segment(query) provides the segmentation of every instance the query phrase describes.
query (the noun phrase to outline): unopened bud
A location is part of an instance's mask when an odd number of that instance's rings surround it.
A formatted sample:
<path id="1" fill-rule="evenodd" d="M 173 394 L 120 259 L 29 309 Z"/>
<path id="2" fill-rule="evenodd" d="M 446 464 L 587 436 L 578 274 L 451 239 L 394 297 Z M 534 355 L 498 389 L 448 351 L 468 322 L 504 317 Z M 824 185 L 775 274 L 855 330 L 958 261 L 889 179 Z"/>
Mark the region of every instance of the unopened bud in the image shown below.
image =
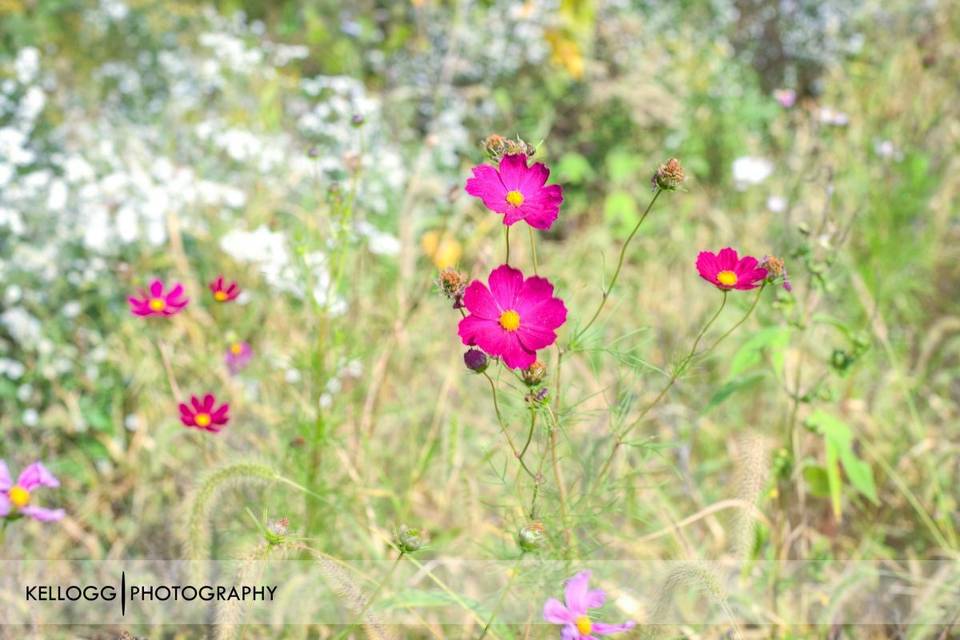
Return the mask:
<path id="1" fill-rule="evenodd" d="M 536 361 L 527 368 L 522 370 L 521 375 L 524 382 L 527 386 L 533 387 L 538 385 L 545 379 L 547 371 L 545 366 L 540 361 Z"/>
<path id="2" fill-rule="evenodd" d="M 518 137 L 514 140 L 496 134 L 492 134 L 483 141 L 483 148 L 491 160 L 498 162 L 505 156 L 510 155 L 523 155 L 529 157 L 535 155 L 536 149 Z"/>
<path id="3" fill-rule="evenodd" d="M 470 349 L 465 352 L 463 357 L 465 365 L 468 369 L 477 373 L 483 373 L 487 368 L 489 364 L 489 359 L 486 353 L 478 349 Z"/>
<path id="4" fill-rule="evenodd" d="M 351 116 L 351 123 L 354 127 L 358 127 L 363 125 L 365 121 L 364 115 L 358 113 Z"/>
<path id="5" fill-rule="evenodd" d="M 525 396 L 525 400 L 531 408 L 536 408 L 548 405 L 548 389 L 544 387 L 532 391 Z"/>
<path id="6" fill-rule="evenodd" d="M 422 530 L 405 525 L 401 525 L 397 530 L 395 543 L 402 553 L 407 554 L 415 552 L 422 548 L 427 543 L 426 534 Z"/>
<path id="7" fill-rule="evenodd" d="M 546 540 L 546 534 L 544 524 L 538 521 L 527 524 L 520 528 L 517 535 L 517 542 L 523 552 L 534 552 L 541 548 L 544 544 Z"/>
<path id="8" fill-rule="evenodd" d="M 269 544 L 274 545 L 281 544 L 289 531 L 289 522 L 287 518 L 282 518 L 269 522 L 266 528 L 265 538 Z"/>
<path id="9" fill-rule="evenodd" d="M 767 271 L 767 282 L 773 283 L 781 279 L 783 288 L 788 292 L 792 291 L 792 285 L 789 280 L 784 260 L 775 256 L 767 255 L 760 261 L 759 266 Z"/>
<path id="10" fill-rule="evenodd" d="M 467 283 L 466 278 L 454 268 L 446 268 L 441 271 L 438 277 L 437 284 L 442 294 L 453 301 L 453 308 L 457 309 L 462 308 L 462 299 Z"/>
<path id="11" fill-rule="evenodd" d="M 651 181 L 654 187 L 664 191 L 675 191 L 681 186 L 685 179 L 685 173 L 678 159 L 672 158 L 664 164 L 660 165 L 653 176 Z"/>

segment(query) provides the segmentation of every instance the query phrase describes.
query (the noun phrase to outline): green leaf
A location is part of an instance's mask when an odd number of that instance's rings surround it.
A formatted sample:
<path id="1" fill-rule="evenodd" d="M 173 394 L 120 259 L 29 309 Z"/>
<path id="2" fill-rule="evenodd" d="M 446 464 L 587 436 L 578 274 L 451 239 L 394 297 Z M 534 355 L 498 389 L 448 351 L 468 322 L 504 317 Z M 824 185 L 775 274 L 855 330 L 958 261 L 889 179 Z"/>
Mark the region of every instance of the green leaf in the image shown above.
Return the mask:
<path id="1" fill-rule="evenodd" d="M 803 476 L 807 483 L 811 494 L 820 498 L 824 498 L 829 496 L 829 482 L 826 469 L 818 465 L 808 465 L 803 470 Z"/>
<path id="2" fill-rule="evenodd" d="M 822 410 L 817 410 L 807 418 L 807 424 L 823 436 L 825 440 L 828 479 L 830 479 L 830 491 L 835 515 L 840 520 L 840 492 L 841 488 L 840 471 L 841 466 L 852 486 L 874 504 L 879 504 L 872 468 L 856 454 L 853 446 L 854 436 L 852 429 L 840 419 Z"/>
<path id="3" fill-rule="evenodd" d="M 747 340 L 734 355 L 731 361 L 730 376 L 734 377 L 749 369 L 762 363 L 764 351 L 769 351 L 774 368 L 778 376 L 782 375 L 785 351 L 790 339 L 790 328 L 783 326 L 776 326 L 762 329 L 758 331 Z"/>
<path id="4" fill-rule="evenodd" d="M 767 376 L 764 372 L 753 372 L 753 373 L 731 380 L 723 384 L 713 395 L 710 399 L 704 410 L 704 415 L 737 392 L 751 387 Z"/>

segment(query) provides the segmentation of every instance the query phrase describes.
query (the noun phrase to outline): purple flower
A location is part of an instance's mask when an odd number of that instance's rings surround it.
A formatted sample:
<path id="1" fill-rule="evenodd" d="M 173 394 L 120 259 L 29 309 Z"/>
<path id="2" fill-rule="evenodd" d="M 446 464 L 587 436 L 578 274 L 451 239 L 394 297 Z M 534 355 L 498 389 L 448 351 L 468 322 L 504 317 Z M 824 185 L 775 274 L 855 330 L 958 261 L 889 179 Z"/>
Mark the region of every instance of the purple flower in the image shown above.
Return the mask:
<path id="1" fill-rule="evenodd" d="M 0 518 L 24 516 L 45 522 L 60 520 L 65 514 L 63 509 L 48 509 L 37 506 L 31 504 L 33 498 L 32 493 L 37 487 L 48 487 L 55 488 L 59 486 L 59 481 L 39 462 L 35 462 L 24 469 L 14 484 L 5 462 L 0 459 Z"/>
<path id="2" fill-rule="evenodd" d="M 605 593 L 601 590 L 588 590 L 591 571 L 582 571 L 567 581 L 564 594 L 564 604 L 553 598 L 549 599 L 544 606 L 543 614 L 546 621 L 555 624 L 563 625 L 561 636 L 562 640 L 592 640 L 597 636 L 607 635 L 628 630 L 636 626 L 632 620 L 621 624 L 608 624 L 591 620 L 587 610 L 602 607 L 606 598 Z"/>
<path id="3" fill-rule="evenodd" d="M 235 375 L 247 366 L 252 358 L 253 354 L 250 344 L 244 341 L 235 341 L 230 344 L 227 349 L 225 355 L 225 362 L 231 374 Z"/>

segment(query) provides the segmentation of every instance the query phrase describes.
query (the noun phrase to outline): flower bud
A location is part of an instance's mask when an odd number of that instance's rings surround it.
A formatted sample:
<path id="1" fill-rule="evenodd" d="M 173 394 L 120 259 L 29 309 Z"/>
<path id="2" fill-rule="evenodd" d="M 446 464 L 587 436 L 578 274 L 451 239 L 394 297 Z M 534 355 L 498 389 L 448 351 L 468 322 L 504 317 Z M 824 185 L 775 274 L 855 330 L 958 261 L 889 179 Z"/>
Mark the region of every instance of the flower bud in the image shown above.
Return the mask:
<path id="1" fill-rule="evenodd" d="M 653 176 L 651 181 L 654 187 L 664 191 L 675 191 L 681 186 L 685 179 L 685 174 L 683 168 L 680 163 L 676 158 L 672 158 L 664 164 L 660 165 Z"/>
<path id="2" fill-rule="evenodd" d="M 483 141 L 483 147 L 489 158 L 498 163 L 505 155 L 524 155 L 528 157 L 535 155 L 536 149 L 518 137 L 514 140 L 505 138 L 496 134 L 492 134 Z"/>
<path id="3" fill-rule="evenodd" d="M 400 525 L 397 530 L 395 538 L 395 543 L 402 553 L 407 554 L 415 552 L 422 548 L 426 544 L 427 540 L 426 533 L 417 528 L 410 527 L 406 525 Z"/>
<path id="4" fill-rule="evenodd" d="M 471 348 L 464 353 L 463 358 L 465 366 L 470 370 L 476 373 L 483 373 L 487 368 L 489 364 L 489 358 L 482 350 Z"/>
<path id="5" fill-rule="evenodd" d="M 363 125 L 365 121 L 364 115 L 358 113 L 351 116 L 351 124 L 355 127 L 359 127 Z"/>
<path id="6" fill-rule="evenodd" d="M 540 361 L 536 361 L 527 368 L 521 371 L 521 376 L 524 382 L 527 386 L 534 387 L 540 384 L 545 379 L 547 371 L 545 366 Z"/>
<path id="7" fill-rule="evenodd" d="M 533 552 L 539 550 L 544 544 L 546 540 L 546 534 L 544 524 L 538 521 L 534 521 L 525 525 L 519 529 L 517 536 L 517 542 L 522 551 L 527 552 Z"/>
<path id="8" fill-rule="evenodd" d="M 767 270 L 767 282 L 773 283 L 782 278 L 782 287 L 788 292 L 792 291 L 792 285 L 789 280 L 785 266 L 784 260 L 776 256 L 769 255 L 763 257 L 758 266 Z"/>
<path id="9" fill-rule="evenodd" d="M 525 396 L 525 400 L 530 407 L 534 409 L 540 407 L 548 405 L 548 389 L 544 387 L 539 389 L 533 390 Z"/>
<path id="10" fill-rule="evenodd" d="M 287 518 L 282 518 L 272 521 L 267 524 L 266 531 L 264 535 L 267 542 L 271 545 L 277 545 L 282 543 L 289 531 L 289 522 Z"/>
<path id="11" fill-rule="evenodd" d="M 467 281 L 465 277 L 455 269 L 449 267 L 442 270 L 439 275 L 437 280 L 437 284 L 442 294 L 453 301 L 453 308 L 458 309 L 462 308 L 462 297 L 467 285 Z"/>

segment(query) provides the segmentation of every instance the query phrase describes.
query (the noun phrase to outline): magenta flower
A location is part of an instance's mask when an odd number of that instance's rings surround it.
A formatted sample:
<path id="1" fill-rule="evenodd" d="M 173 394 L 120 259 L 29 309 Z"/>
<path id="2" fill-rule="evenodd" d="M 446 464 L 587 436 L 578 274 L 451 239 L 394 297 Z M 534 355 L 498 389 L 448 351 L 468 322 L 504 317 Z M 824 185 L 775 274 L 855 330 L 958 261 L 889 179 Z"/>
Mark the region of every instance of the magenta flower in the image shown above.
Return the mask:
<path id="1" fill-rule="evenodd" d="M 476 279 L 464 290 L 463 303 L 470 314 L 459 322 L 459 334 L 464 344 L 479 347 L 489 355 L 500 356 L 509 368 L 527 368 L 536 361 L 536 351 L 550 346 L 557 338 L 555 330 L 566 321 L 567 310 L 562 300 L 553 296 L 553 285 L 546 279 L 534 276 L 525 279 L 522 272 L 502 264 L 489 275 L 489 288 Z"/>
<path id="2" fill-rule="evenodd" d="M 30 504 L 33 499 L 32 492 L 39 487 L 47 487 L 56 488 L 60 484 L 57 478 L 38 461 L 28 466 L 20 475 L 15 484 L 12 480 L 5 462 L 0 459 L 0 519 L 5 517 L 14 518 L 22 516 L 45 522 L 61 520 L 65 514 L 63 509 L 48 509 Z"/>
<path id="3" fill-rule="evenodd" d="M 636 626 L 632 620 L 621 624 L 609 624 L 593 621 L 588 614 L 587 610 L 602 607 L 606 598 L 605 593 L 601 590 L 588 590 L 591 571 L 582 571 L 567 581 L 564 594 L 565 603 L 561 603 L 557 599 L 551 598 L 544 605 L 543 616 L 546 621 L 555 624 L 564 625 L 560 635 L 563 640 L 590 640 L 597 636 L 608 635 L 628 630 Z"/>
<path id="4" fill-rule="evenodd" d="M 219 275 L 216 280 L 210 283 L 209 286 L 214 298 L 218 302 L 227 302 L 235 300 L 238 296 L 240 292 L 237 282 L 226 283 L 223 276 Z"/>
<path id="5" fill-rule="evenodd" d="M 528 167 L 526 155 L 504 155 L 499 164 L 499 170 L 484 163 L 473 168 L 473 177 L 466 181 L 466 192 L 481 199 L 486 207 L 497 213 L 504 214 L 503 223 L 509 226 L 523 219 L 533 228 L 548 230 L 558 215 L 559 207 L 563 200 L 561 185 L 544 186 L 550 171 L 540 162 Z"/>
<path id="6" fill-rule="evenodd" d="M 225 362 L 231 374 L 235 375 L 247 366 L 252 358 L 253 354 L 251 345 L 244 341 L 234 341 L 227 347 L 225 357 Z"/>
<path id="7" fill-rule="evenodd" d="M 208 393 L 203 397 L 202 401 L 195 396 L 191 396 L 190 406 L 184 403 L 179 404 L 181 422 L 188 427 L 193 427 L 217 434 L 229 422 L 229 404 L 223 403 L 220 407 L 215 409 L 215 396 Z"/>
<path id="8" fill-rule="evenodd" d="M 169 292 L 165 292 L 163 281 L 155 280 L 149 285 L 149 292 L 139 289 L 140 298 L 131 295 L 128 299 L 133 314 L 141 317 L 156 316 L 171 316 L 180 312 L 188 303 L 190 299 L 183 296 L 184 288 L 180 283 L 175 283 Z"/>
<path id="9" fill-rule="evenodd" d="M 767 277 L 767 270 L 758 266 L 758 260 L 750 255 L 739 258 L 737 252 L 733 249 L 728 247 L 723 249 L 717 254 L 707 251 L 703 251 L 698 254 L 696 265 L 700 276 L 721 290 L 748 290 L 758 287 Z"/>

